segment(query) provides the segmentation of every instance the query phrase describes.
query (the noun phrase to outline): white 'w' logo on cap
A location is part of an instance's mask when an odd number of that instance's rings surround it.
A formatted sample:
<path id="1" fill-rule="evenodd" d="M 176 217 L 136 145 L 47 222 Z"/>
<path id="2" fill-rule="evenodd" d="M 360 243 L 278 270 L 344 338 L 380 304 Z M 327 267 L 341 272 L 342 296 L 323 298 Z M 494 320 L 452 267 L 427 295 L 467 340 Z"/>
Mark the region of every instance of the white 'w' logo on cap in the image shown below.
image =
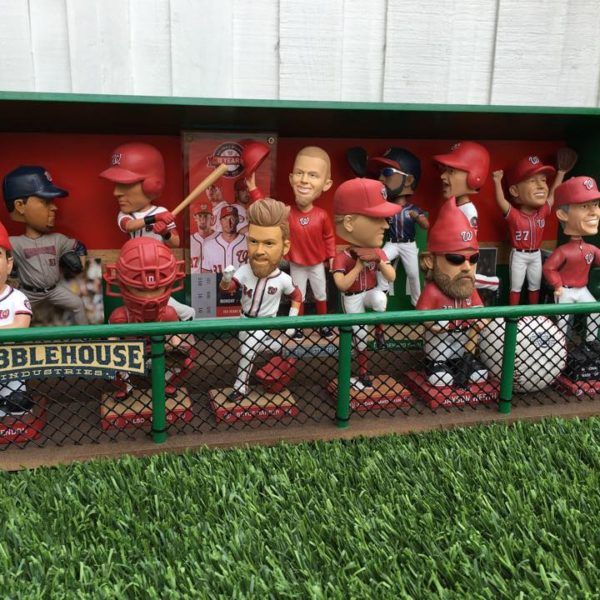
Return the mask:
<path id="1" fill-rule="evenodd" d="M 588 178 L 583 181 L 583 186 L 588 190 L 592 190 L 594 185 L 593 182 L 594 181 L 590 178 Z"/>

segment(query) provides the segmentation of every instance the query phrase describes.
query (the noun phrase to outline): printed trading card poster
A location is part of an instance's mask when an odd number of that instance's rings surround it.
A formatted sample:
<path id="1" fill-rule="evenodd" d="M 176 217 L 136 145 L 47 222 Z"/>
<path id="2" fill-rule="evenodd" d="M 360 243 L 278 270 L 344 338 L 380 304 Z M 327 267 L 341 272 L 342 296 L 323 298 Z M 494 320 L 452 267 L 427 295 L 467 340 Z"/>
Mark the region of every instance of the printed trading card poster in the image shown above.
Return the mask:
<path id="1" fill-rule="evenodd" d="M 241 159 L 243 145 L 251 141 L 261 142 L 270 148 L 269 155 L 256 172 L 256 184 L 267 197 L 272 193 L 273 170 L 276 163 L 277 138 L 275 134 L 262 133 L 250 136 L 239 134 L 185 132 L 183 136 L 185 157 L 185 177 L 188 190 L 192 190 L 219 165 L 226 164 L 229 168 L 221 178 L 189 206 L 189 249 L 192 305 L 196 311 L 196 317 L 238 316 L 240 312 L 240 294 L 234 296 L 219 292 L 218 287 L 224 269 L 231 264 L 236 268 L 248 261 L 246 237 L 248 228 L 247 211 L 250 201 L 245 172 Z"/>

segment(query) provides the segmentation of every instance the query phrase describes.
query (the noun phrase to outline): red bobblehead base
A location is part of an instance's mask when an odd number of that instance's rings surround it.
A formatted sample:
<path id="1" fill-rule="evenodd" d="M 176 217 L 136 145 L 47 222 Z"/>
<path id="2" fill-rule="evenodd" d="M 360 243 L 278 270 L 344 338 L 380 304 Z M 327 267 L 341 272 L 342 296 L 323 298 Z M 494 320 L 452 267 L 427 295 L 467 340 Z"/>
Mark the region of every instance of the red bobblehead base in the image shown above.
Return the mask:
<path id="1" fill-rule="evenodd" d="M 359 390 L 351 384 L 350 391 L 350 406 L 354 411 L 361 412 L 402 407 L 403 408 L 411 407 L 414 403 L 414 398 L 409 389 L 387 374 L 380 374 L 372 377 L 372 387 Z M 329 382 L 328 389 L 329 393 L 333 396 L 337 396 L 338 382 L 337 378 Z"/>
<path id="2" fill-rule="evenodd" d="M 13 442 L 18 443 L 38 439 L 42 430 L 46 424 L 46 399 L 40 396 L 33 396 L 35 404 L 31 411 L 23 415 L 17 416 L 7 416 L 0 418 L 0 444 L 7 444 Z"/>
<path id="3" fill-rule="evenodd" d="M 560 375 L 555 381 L 553 385 L 557 390 L 566 392 L 575 396 L 578 397 L 586 395 L 589 396 L 593 396 L 600 393 L 600 380 L 584 380 L 574 381 L 564 375 Z"/>
<path id="4" fill-rule="evenodd" d="M 284 389 L 276 393 L 260 392 L 252 390 L 239 402 L 230 402 L 227 397 L 233 390 L 233 388 L 209 389 L 209 395 L 211 399 L 211 408 L 214 412 L 217 423 L 222 422 L 232 423 L 239 420 L 244 421 L 258 420 L 262 421 L 272 418 L 294 417 L 299 414 L 299 410 L 296 406 L 296 401 L 290 390 Z"/>
<path id="5" fill-rule="evenodd" d="M 120 429 L 137 428 L 152 424 L 152 414 L 151 389 L 133 389 L 128 397 L 123 400 L 114 400 L 114 394 L 103 393 L 100 408 L 101 426 L 103 430 L 114 428 Z M 191 400 L 185 386 L 177 389 L 176 394 L 166 398 L 166 419 L 169 424 L 179 420 L 189 422 L 193 417 L 191 406 Z"/>
<path id="6" fill-rule="evenodd" d="M 425 402 L 430 409 L 434 410 L 441 407 L 446 408 L 469 406 L 475 406 L 479 404 L 492 404 L 498 401 L 500 388 L 499 381 L 495 379 L 482 383 L 471 383 L 468 387 L 462 388 L 451 386 L 432 386 L 425 378 L 424 374 L 414 371 L 410 371 L 405 374 L 407 385 L 414 393 L 418 397 Z"/>

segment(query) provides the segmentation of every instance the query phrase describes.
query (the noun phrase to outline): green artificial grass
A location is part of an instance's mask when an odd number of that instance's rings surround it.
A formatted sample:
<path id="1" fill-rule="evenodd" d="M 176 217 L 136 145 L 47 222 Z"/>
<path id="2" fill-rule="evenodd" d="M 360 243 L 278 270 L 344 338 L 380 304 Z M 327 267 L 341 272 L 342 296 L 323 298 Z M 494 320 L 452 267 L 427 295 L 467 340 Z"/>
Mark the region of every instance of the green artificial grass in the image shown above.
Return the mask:
<path id="1" fill-rule="evenodd" d="M 568 598 L 594 596 L 600 588 L 600 419 L 489 426 L 408 436 L 191 453 L 88 463 L 0 475 L 0 597 L 123 598 L 427 598 Z"/>

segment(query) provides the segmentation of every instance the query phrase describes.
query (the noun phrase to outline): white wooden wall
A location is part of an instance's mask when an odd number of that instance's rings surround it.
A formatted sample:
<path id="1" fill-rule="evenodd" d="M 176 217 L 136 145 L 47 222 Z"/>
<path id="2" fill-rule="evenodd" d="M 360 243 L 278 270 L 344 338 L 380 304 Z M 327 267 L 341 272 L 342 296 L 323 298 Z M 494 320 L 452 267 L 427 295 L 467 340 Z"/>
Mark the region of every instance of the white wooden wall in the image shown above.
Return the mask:
<path id="1" fill-rule="evenodd" d="M 236 98 L 395 102 L 499 104 L 562 106 L 599 106 L 600 10 L 599 0 L 357 0 L 0 0 L 0 91 L 30 91 Z"/>

